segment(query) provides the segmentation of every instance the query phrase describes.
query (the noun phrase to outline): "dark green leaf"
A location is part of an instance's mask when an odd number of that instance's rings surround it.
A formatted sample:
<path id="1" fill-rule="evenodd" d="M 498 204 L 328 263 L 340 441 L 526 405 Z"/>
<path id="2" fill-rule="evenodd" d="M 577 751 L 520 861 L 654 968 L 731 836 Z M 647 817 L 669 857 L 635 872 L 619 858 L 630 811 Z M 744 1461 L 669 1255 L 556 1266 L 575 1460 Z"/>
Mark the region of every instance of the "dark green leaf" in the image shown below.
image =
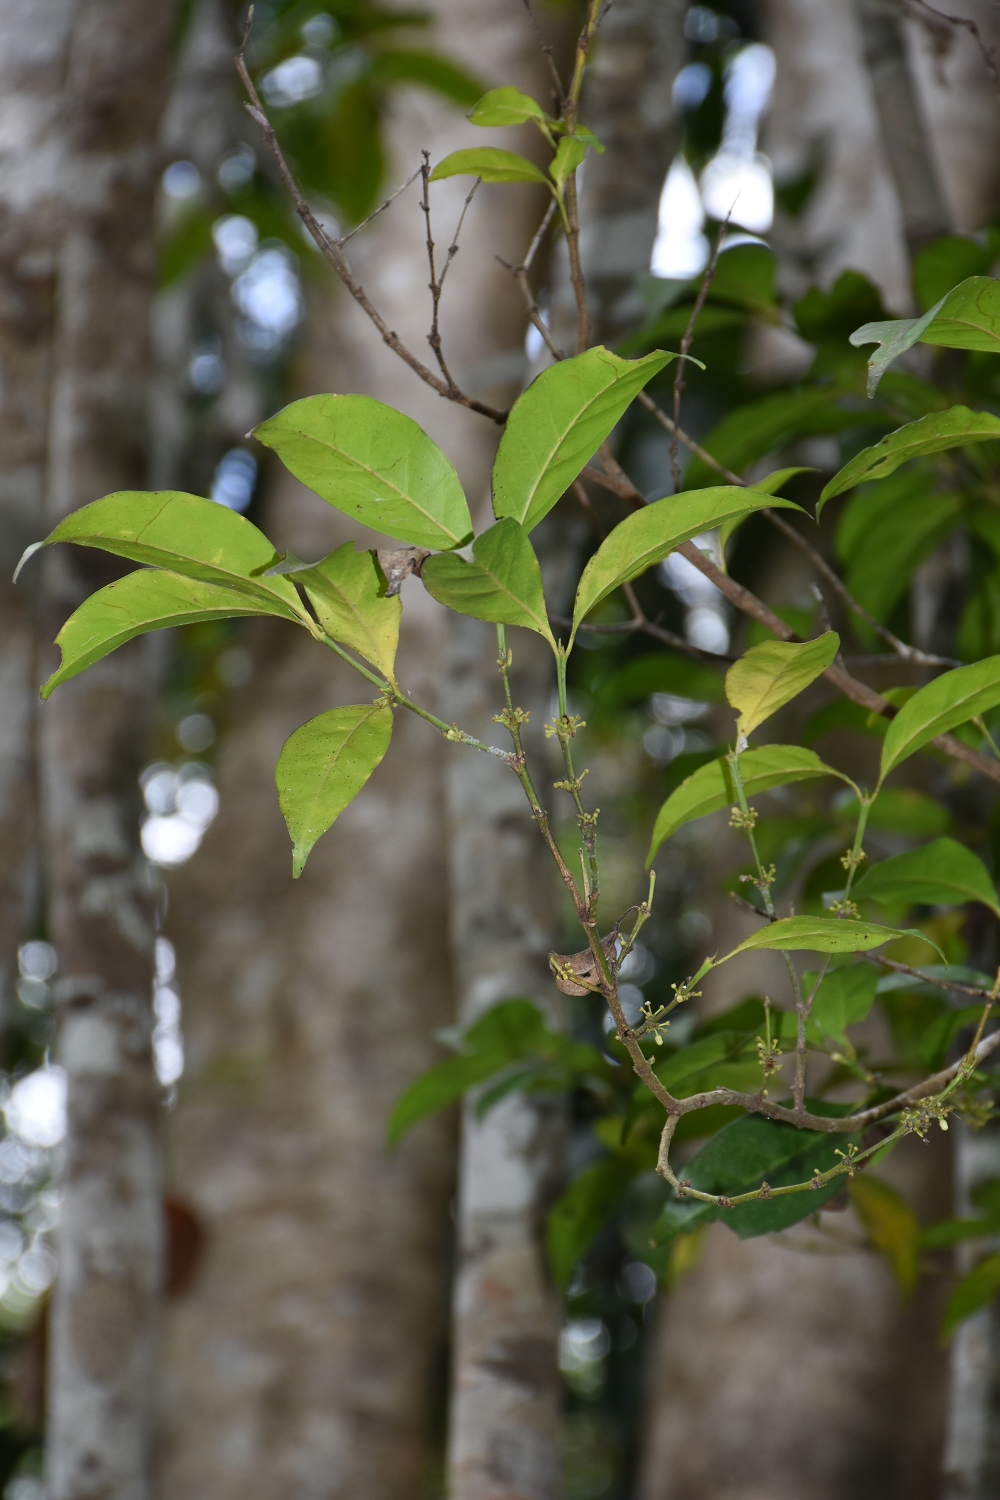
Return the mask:
<path id="1" fill-rule="evenodd" d="M 736 804 L 738 799 L 726 758 L 722 757 L 700 767 L 675 790 L 662 806 L 657 817 L 647 858 L 647 868 L 663 842 L 687 822 Z M 768 745 L 744 753 L 740 758 L 740 768 L 746 796 L 750 798 L 770 789 L 795 782 L 839 773 L 823 763 L 813 751 L 797 746 Z"/>
<path id="2" fill-rule="evenodd" d="M 375 531 L 411 544 L 449 551 L 471 540 L 472 525 L 462 487 L 448 458 L 412 419 L 382 403 L 363 395 L 319 395 L 296 401 L 256 428 L 253 434 L 267 446 L 274 449 L 290 472 L 329 503 Z"/>
<path id="3" fill-rule="evenodd" d="M 546 1237 L 549 1264 L 556 1284 L 564 1289 L 569 1285 L 576 1267 L 596 1235 L 617 1209 L 629 1183 L 644 1164 L 640 1157 L 621 1154 L 601 1162 L 585 1170 L 560 1197 L 548 1215 Z"/>
<path id="4" fill-rule="evenodd" d="M 902 853 L 869 868 L 853 888 L 853 895 L 858 899 L 874 900 L 888 906 L 963 904 L 971 900 L 982 902 L 1000 918 L 1000 907 L 992 881 L 982 861 L 965 846 L 950 838 L 941 838 L 917 850 Z"/>
<path id="5" fill-rule="evenodd" d="M 431 171 L 430 182 L 458 175 L 469 175 L 477 177 L 486 182 L 527 182 L 542 183 L 551 190 L 551 185 L 543 172 L 533 163 L 522 156 L 497 148 L 485 147 L 455 151 L 445 158 Z"/>
<path id="6" fill-rule="evenodd" d="M 941 1327 L 941 1342 L 947 1343 L 961 1322 L 990 1303 L 1000 1288 L 1000 1254 L 996 1254 L 982 1261 L 959 1281 L 948 1303 Z"/>
<path id="7" fill-rule="evenodd" d="M 878 977 L 877 971 L 865 963 L 829 970 L 820 983 L 811 1007 L 809 1025 L 817 1041 L 826 1035 L 842 1047 L 849 1046 L 845 1027 L 865 1020 L 874 1002 Z"/>
<path id="8" fill-rule="evenodd" d="M 960 1243 L 971 1239 L 1000 1236 L 1000 1220 L 988 1217 L 971 1219 L 957 1219 L 942 1221 L 922 1230 L 920 1236 L 920 1248 L 931 1250 L 950 1248 Z"/>
<path id="9" fill-rule="evenodd" d="M 612 712 L 619 708 L 648 698 L 655 693 L 665 693 L 699 702 L 724 702 L 724 678 L 710 666 L 677 653 L 653 652 L 633 658 L 598 681 L 594 691 L 595 705 L 603 712 Z"/>
<path id="10" fill-rule="evenodd" d="M 945 673 L 919 690 L 901 709 L 888 728 L 883 744 L 880 771 L 880 783 L 896 766 L 938 736 L 996 707 L 1000 702 L 1000 654 Z"/>
<path id="11" fill-rule="evenodd" d="M 738 710 L 737 733 L 744 738 L 807 687 L 834 661 L 840 646 L 839 636 L 832 630 L 814 639 L 800 643 L 776 640 L 765 642 L 748 650 L 730 669 L 726 677 L 726 695 L 731 705 Z"/>
<path id="12" fill-rule="evenodd" d="M 985 275 L 996 258 L 997 250 L 995 235 L 991 235 L 986 245 L 980 244 L 977 240 L 961 236 L 949 235 L 938 238 L 920 252 L 913 264 L 913 280 L 917 301 L 922 311 L 928 310 L 946 296 L 949 290 L 970 277 Z"/>
<path id="13" fill-rule="evenodd" d="M 918 342 L 939 346 L 996 353 L 1000 352 L 1000 283 L 990 277 L 972 276 L 956 287 L 920 318 L 867 323 L 850 335 L 850 343 L 856 347 L 874 343 L 880 347 L 868 362 L 868 394 L 873 396 L 883 373 L 896 358 Z"/>
<path id="14" fill-rule="evenodd" d="M 267 611 L 302 624 L 310 621 L 292 585 L 285 578 L 260 576 L 279 560 L 269 540 L 247 520 L 225 507 L 202 498 L 178 492 L 118 492 L 75 511 L 64 519 L 44 542 L 28 547 L 17 570 L 41 547 L 62 541 L 101 549 L 137 562 L 161 567 L 189 578 L 227 586 L 267 607 Z"/>
<path id="15" fill-rule="evenodd" d="M 434 598 L 459 613 L 488 621 L 521 626 L 535 631 L 555 645 L 547 619 L 540 566 L 524 529 L 514 519 L 506 518 L 497 522 L 477 538 L 473 547 L 473 562 L 444 553 L 425 560 L 421 575 L 425 586 Z"/>
<path id="16" fill-rule="evenodd" d="M 41 689 L 41 696 L 46 700 L 53 690 L 128 640 L 144 632 L 201 621 L 281 613 L 264 601 L 231 589 L 159 570 L 140 569 L 91 595 L 65 623 L 55 641 L 62 651 L 62 663 Z"/>
<path id="17" fill-rule="evenodd" d="M 890 433 L 873 446 L 863 450 L 838 472 L 823 489 L 817 509 L 818 515 L 828 500 L 865 481 L 885 478 L 910 459 L 1000 437 L 1000 418 L 988 413 L 974 412 L 963 406 L 955 406 L 943 412 L 932 413 Z"/>
<path id="18" fill-rule="evenodd" d="M 799 508 L 788 501 L 761 494 L 749 488 L 721 486 L 666 497 L 632 513 L 615 527 L 586 565 L 579 584 L 574 609 L 574 634 L 587 614 L 619 586 L 630 581 L 660 561 L 682 543 L 735 517 L 764 508 Z"/>
<path id="19" fill-rule="evenodd" d="M 499 445 L 493 472 L 493 506 L 497 517 L 511 517 L 530 531 L 549 512 L 613 429 L 637 394 L 675 356 L 659 350 L 638 361 L 627 361 L 598 345 L 581 355 L 563 361 L 542 372 L 515 402 Z"/>
<path id="20" fill-rule="evenodd" d="M 313 846 L 362 788 L 387 751 L 392 731 L 392 710 L 382 699 L 370 704 L 337 708 L 320 715 L 304 724 L 288 738 L 279 756 L 275 774 L 279 803 L 293 842 L 293 874 L 297 879 Z"/>
<path id="21" fill-rule="evenodd" d="M 750 464 L 804 436 L 832 433 L 859 426 L 885 423 L 885 416 L 872 408 L 857 411 L 843 408 L 844 391 L 823 387 L 778 393 L 741 405 L 721 420 L 702 441 L 702 447 L 729 470 L 739 474 Z M 712 483 L 716 476 L 706 463 L 696 457 L 689 462 L 684 477 L 684 488 L 689 491 Z"/>
<path id="22" fill-rule="evenodd" d="M 914 838 L 933 838 L 945 832 L 952 823 L 948 811 L 941 803 L 914 789 L 888 787 L 881 790 L 869 813 L 868 826 L 891 832 L 902 833 Z M 846 821 L 855 822 L 860 809 L 856 798 L 850 797 L 838 804 L 835 811 Z"/>
<path id="23" fill-rule="evenodd" d="M 395 1145 L 412 1126 L 425 1117 L 457 1101 L 471 1088 L 495 1074 L 505 1065 L 488 1054 L 472 1054 L 453 1057 L 422 1075 L 401 1095 L 392 1112 L 387 1127 L 387 1141 L 390 1147 Z"/>
<path id="24" fill-rule="evenodd" d="M 936 493 L 928 477 L 906 474 L 857 491 L 845 508 L 838 531 L 838 548 L 843 556 L 849 544 L 852 548 L 845 579 L 848 589 L 876 618 L 884 621 L 907 592 L 914 569 L 930 556 L 963 516 L 964 503 L 961 493 Z M 881 496 L 880 489 L 893 490 L 892 494 Z"/>
<path id="25" fill-rule="evenodd" d="M 379 53 L 374 61 L 371 77 L 375 84 L 412 83 L 419 84 L 463 105 L 473 104 L 482 92 L 482 83 L 455 63 L 436 53 L 414 50 L 393 50 Z"/>

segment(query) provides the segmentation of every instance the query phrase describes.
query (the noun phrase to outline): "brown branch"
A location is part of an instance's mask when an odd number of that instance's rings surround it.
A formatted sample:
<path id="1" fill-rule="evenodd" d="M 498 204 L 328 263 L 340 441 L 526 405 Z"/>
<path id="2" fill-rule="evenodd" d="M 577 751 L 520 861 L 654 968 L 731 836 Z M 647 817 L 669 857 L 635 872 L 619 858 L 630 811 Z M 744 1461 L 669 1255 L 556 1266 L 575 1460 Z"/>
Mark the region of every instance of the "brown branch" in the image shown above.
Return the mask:
<path id="1" fill-rule="evenodd" d="M 465 200 L 440 278 L 436 275 L 429 195 L 430 163 L 429 151 L 423 150 L 422 155 L 422 164 L 419 170 L 423 185 L 423 194 L 420 205 L 426 223 L 426 240 L 430 277 L 429 288 L 432 300 L 432 320 L 430 332 L 427 337 L 450 391 L 455 394 L 459 389 L 444 358 L 439 327 L 439 313 L 442 291 L 448 270 L 459 249 L 458 241 L 467 211 L 481 179 L 476 179 Z"/>
<path id="2" fill-rule="evenodd" d="M 996 48 L 991 49 L 987 47 L 976 21 L 972 18 L 948 14 L 938 10 L 924 0 L 905 0 L 912 9 L 923 11 L 932 16 L 955 27 L 964 28 L 972 35 L 978 48 L 998 94 L 1000 94 L 1000 76 L 995 62 Z"/>
<path id="3" fill-rule="evenodd" d="M 412 353 L 394 331 L 390 329 L 353 274 L 340 244 L 329 236 L 305 200 L 289 167 L 247 69 L 245 53 L 253 12 L 251 6 L 241 47 L 236 59 L 236 67 L 251 102 L 244 106 L 260 128 L 298 215 L 321 253 L 378 330 L 383 340 L 421 379 L 441 396 L 488 417 L 499 425 L 504 423 L 507 413 L 483 403 L 448 385 L 446 381 L 437 376 Z"/>

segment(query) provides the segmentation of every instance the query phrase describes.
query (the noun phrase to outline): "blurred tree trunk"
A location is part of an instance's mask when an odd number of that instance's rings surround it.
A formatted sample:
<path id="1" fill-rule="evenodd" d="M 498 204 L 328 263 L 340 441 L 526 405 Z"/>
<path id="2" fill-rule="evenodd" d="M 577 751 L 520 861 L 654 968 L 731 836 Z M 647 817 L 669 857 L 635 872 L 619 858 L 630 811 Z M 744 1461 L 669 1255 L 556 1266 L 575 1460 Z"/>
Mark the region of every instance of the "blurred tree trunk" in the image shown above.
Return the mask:
<path id="1" fill-rule="evenodd" d="M 60 958 L 58 1056 L 67 1072 L 69 1125 L 61 1201 L 59 1275 L 52 1306 L 47 1450 L 48 1492 L 56 1500 L 110 1496 L 133 1500 L 148 1494 L 156 1315 L 161 1283 L 160 1105 L 150 1052 L 152 929 L 149 886 L 137 845 L 139 772 L 155 689 L 154 654 L 137 643 L 62 689 L 39 716 L 41 819 L 47 929 Z M 4 404 L 13 528 L 42 535 L 67 513 L 111 490 L 142 486 L 147 478 L 148 327 L 153 280 L 153 197 L 156 174 L 155 139 L 167 65 L 172 6 L 150 9 L 134 0 L 50 0 L 33 8 L 6 4 L 0 14 L 0 55 L 4 60 L 5 153 L 0 168 L 4 211 Z M 48 641 L 80 600 L 114 574 L 99 556 L 69 549 L 45 560 L 41 590 L 42 639 Z M 51 648 L 44 648 L 43 671 L 54 665 Z M 15 700 L 13 723 L 27 717 Z"/>
<path id="2" fill-rule="evenodd" d="M 254 657 L 254 678 L 228 706 L 219 747 L 220 815 L 196 860 L 172 878 L 171 920 L 185 1005 L 187 1068 L 170 1134 L 170 1182 L 194 1207 L 207 1233 L 201 1270 L 168 1313 L 161 1486 L 165 1498 L 201 1493 L 246 1500 L 283 1495 L 411 1500 L 426 1480 L 435 1399 L 443 1399 L 449 1264 L 446 1202 L 454 1189 L 454 1122 L 432 1118 L 389 1155 L 383 1145 L 386 1117 L 402 1089 L 438 1058 L 432 1031 L 456 1019 L 452 956 L 458 924 L 463 995 L 481 978 L 476 1004 L 537 986 L 549 936 L 523 888 L 530 820 L 504 798 L 503 767 L 443 742 L 417 720 L 399 717 L 389 754 L 368 787 L 315 849 L 301 883 L 291 884 L 289 845 L 273 792 L 273 764 L 285 736 L 307 717 L 368 692 L 339 662 L 280 626 L 248 629 L 238 637 Z M 483 189 L 471 209 L 444 299 L 442 333 L 459 380 L 485 398 L 508 403 L 524 377 L 524 318 L 514 284 L 493 256 L 519 261 L 542 208 L 531 190 Z M 428 392 L 388 350 L 353 303 L 337 294 L 312 298 L 306 347 L 292 375 L 296 391 L 365 391 L 414 415 L 454 460 L 476 510 L 484 505 L 498 429 Z M 494 1392 L 517 1387 L 522 1425 L 545 1427 L 545 1473 L 555 1476 L 557 1307 L 543 1271 L 537 1230 L 548 1157 L 522 1164 L 531 1191 L 504 1229 L 518 1249 L 518 1293 L 535 1359 L 484 1370 Z M 416 351 L 423 347 L 430 317 L 423 227 L 416 185 L 350 247 L 360 278 L 390 322 Z M 461 641 L 454 652 L 445 615 L 414 581 L 405 585 L 399 675 L 410 691 L 448 718 L 486 712 L 465 674 Z M 542 78 L 530 24 L 519 7 L 448 0 L 437 7 L 439 44 L 496 80 Z M 396 181 L 412 170 L 424 145 L 437 157 L 479 135 L 454 111 L 409 92 L 395 96 L 388 121 Z M 263 524 L 278 546 L 317 557 L 357 531 L 282 473 Z M 433 190 L 435 236 L 447 246 L 469 184 L 448 182 Z M 478 872 L 473 890 L 464 863 L 472 840 L 501 871 Z M 472 1286 L 459 1313 L 459 1349 L 483 1294 Z M 496 928 L 480 940 L 473 929 L 487 887 Z M 498 1188 L 495 1155 L 486 1164 L 486 1193 Z M 498 1423 L 477 1407 L 473 1419 L 490 1435 Z M 505 1451 L 524 1465 L 518 1427 Z M 500 933 L 507 948 L 501 969 L 491 947 Z M 460 1382 L 470 1356 L 458 1354 Z"/>

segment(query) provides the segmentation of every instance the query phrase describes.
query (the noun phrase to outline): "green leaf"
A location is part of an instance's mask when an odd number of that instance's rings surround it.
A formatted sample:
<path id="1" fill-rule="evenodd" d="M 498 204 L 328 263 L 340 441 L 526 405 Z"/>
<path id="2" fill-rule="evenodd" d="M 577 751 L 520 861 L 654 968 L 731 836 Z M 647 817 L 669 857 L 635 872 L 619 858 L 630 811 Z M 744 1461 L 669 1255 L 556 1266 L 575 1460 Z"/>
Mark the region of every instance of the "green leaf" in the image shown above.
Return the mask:
<path id="1" fill-rule="evenodd" d="M 596 1235 L 616 1210 L 630 1181 L 642 1167 L 641 1159 L 620 1154 L 588 1168 L 575 1179 L 553 1206 L 546 1223 L 546 1242 L 549 1262 L 556 1285 L 564 1289 L 569 1285 L 576 1267 Z"/>
<path id="2" fill-rule="evenodd" d="M 1000 283 L 990 277 L 972 276 L 953 289 L 920 318 L 867 323 L 850 335 L 850 343 L 856 347 L 874 343 L 880 346 L 868 363 L 868 395 L 873 396 L 884 372 L 893 361 L 917 342 L 952 348 L 1000 353 Z"/>
<path id="3" fill-rule="evenodd" d="M 818 1039 L 825 1035 L 844 1047 L 849 1045 L 845 1027 L 864 1021 L 874 1002 L 878 977 L 877 971 L 868 964 L 862 963 L 848 967 L 830 970 L 823 978 L 816 993 L 810 1010 L 809 1025 Z M 811 976 L 804 976 L 804 987 L 811 987 Z"/>
<path id="4" fill-rule="evenodd" d="M 647 858 L 647 869 L 663 842 L 687 822 L 737 804 L 738 799 L 727 757 L 722 757 L 698 768 L 668 797 L 658 813 Z M 798 746 L 768 745 L 746 751 L 740 758 L 740 770 L 746 797 L 750 798 L 773 788 L 804 780 L 841 774 L 823 763 L 814 751 Z"/>
<path id="5" fill-rule="evenodd" d="M 40 690 L 44 700 L 59 686 L 137 635 L 154 630 L 201 621 L 280 613 L 263 601 L 231 589 L 159 570 L 140 569 L 92 594 L 65 622 L 55 641 L 62 651 L 62 663 Z"/>
<path id="6" fill-rule="evenodd" d="M 775 640 L 765 642 L 748 650 L 730 669 L 726 677 L 726 695 L 731 705 L 738 710 L 737 733 L 744 738 L 813 682 L 833 661 L 840 647 L 839 636 L 832 630 L 814 639 L 800 644 Z"/>
<path id="7" fill-rule="evenodd" d="M 461 614 L 492 622 L 523 626 L 542 635 L 555 647 L 548 623 L 539 562 L 524 530 L 514 519 L 506 518 L 497 522 L 477 538 L 473 546 L 473 562 L 468 562 L 457 556 L 442 554 L 425 559 L 421 575 L 425 587 L 434 598 Z"/>
<path id="8" fill-rule="evenodd" d="M 868 951 L 892 940 L 903 937 L 918 938 L 940 952 L 935 943 L 918 929 L 896 929 L 860 920 L 817 916 L 796 916 L 775 921 L 752 935 L 727 955 L 727 959 L 743 952 L 764 950 L 836 953 Z"/>
<path id="9" fill-rule="evenodd" d="M 44 541 L 28 548 L 18 566 L 18 572 L 38 548 L 62 541 L 97 548 L 136 562 L 162 568 L 200 581 L 225 585 L 268 607 L 266 611 L 302 624 L 310 621 L 292 585 L 285 578 L 260 576 L 279 560 L 269 540 L 247 520 L 225 507 L 199 497 L 177 492 L 118 492 L 87 505 L 67 516 Z"/>
<path id="10" fill-rule="evenodd" d="M 491 90 L 481 97 L 469 115 L 470 121 L 479 127 L 497 127 L 517 125 L 530 120 L 548 122 L 549 118 L 534 99 L 512 87 L 499 87 Z"/>
<path id="11" fill-rule="evenodd" d="M 392 710 L 381 698 L 370 704 L 337 708 L 321 714 L 300 727 L 286 741 L 279 756 L 275 774 L 279 803 L 293 842 L 293 876 L 298 877 L 314 844 L 358 793 L 384 757 L 392 734 Z"/>
<path id="12" fill-rule="evenodd" d="M 965 846 L 950 838 L 941 838 L 919 849 L 899 854 L 872 867 L 855 883 L 852 893 L 859 900 L 874 900 L 888 906 L 963 904 L 971 900 L 982 902 L 1000 917 L 1000 907 L 990 875 L 981 860 Z"/>
<path id="13" fill-rule="evenodd" d="M 542 183 L 551 191 L 552 185 L 540 168 L 523 156 L 497 148 L 485 147 L 455 151 L 444 158 L 431 172 L 429 180 L 436 181 L 458 175 L 471 175 L 489 183 L 512 182 L 525 182 Z"/>
<path id="14" fill-rule="evenodd" d="M 880 772 L 880 784 L 892 769 L 938 736 L 1000 705 L 1000 654 L 972 664 L 946 672 L 919 690 L 902 708 L 890 724 L 883 742 Z"/>
<path id="15" fill-rule="evenodd" d="M 911 788 L 883 787 L 871 808 L 868 821 L 869 826 L 891 832 L 902 833 L 914 838 L 932 838 L 942 834 L 950 827 L 951 819 L 947 809 L 939 802 Z M 860 808 L 856 797 L 850 796 L 843 803 L 837 802 L 836 809 L 838 816 L 851 823 L 856 823 Z"/>
<path id="16" fill-rule="evenodd" d="M 529 531 L 550 511 L 617 424 L 635 396 L 675 355 L 658 350 L 640 360 L 628 361 L 599 346 L 543 370 L 515 402 L 499 445 L 493 472 L 493 506 L 497 517 L 512 517 Z"/>
<path id="17" fill-rule="evenodd" d="M 560 191 L 564 188 L 567 179 L 584 161 L 589 143 L 578 135 L 564 137 L 560 142 L 550 168 L 550 174 Z"/>
<path id="18" fill-rule="evenodd" d="M 685 1167 L 684 1176 L 697 1190 L 732 1197 L 758 1188 L 765 1180 L 771 1188 L 811 1181 L 815 1169 L 826 1171 L 840 1163 L 836 1152 L 857 1141 L 857 1136 L 808 1131 L 758 1116 L 746 1115 L 726 1126 L 702 1147 Z M 843 1178 L 835 1177 L 822 1187 L 767 1200 L 760 1200 L 727 1210 L 692 1200 L 668 1203 L 651 1232 L 651 1237 L 660 1242 L 699 1224 L 719 1219 L 743 1239 L 784 1229 L 813 1213 L 843 1188 Z M 838 1107 L 814 1101 L 808 1107 L 816 1113 L 840 1113 Z"/>
<path id="19" fill-rule="evenodd" d="M 934 491 L 930 476 L 908 472 L 878 484 L 861 488 L 847 503 L 838 526 L 837 543 L 843 557 L 851 547 L 845 578 L 849 591 L 879 620 L 886 620 L 908 589 L 913 570 L 929 556 L 964 515 L 964 498 L 959 492 L 941 493 Z M 891 489 L 892 493 L 884 496 L 878 491 Z"/>
<path id="20" fill-rule="evenodd" d="M 482 93 L 482 83 L 453 62 L 437 53 L 408 49 L 399 49 L 378 53 L 372 68 L 371 78 L 375 84 L 414 83 L 424 86 L 461 105 L 471 105 Z"/>
<path id="21" fill-rule="evenodd" d="M 445 455 L 412 419 L 375 399 L 360 395 L 317 395 L 294 402 L 256 428 L 253 435 L 276 452 L 292 474 L 330 504 L 373 530 L 411 544 L 448 551 L 471 540 L 472 526 L 467 504 L 456 472 Z"/>
<path id="22" fill-rule="evenodd" d="M 711 666 L 673 652 L 649 652 L 633 658 L 601 675 L 594 686 L 594 704 L 597 711 L 604 714 L 614 714 L 624 706 L 648 699 L 653 693 L 665 693 L 699 702 L 724 702 L 724 678 Z"/>
<path id="23" fill-rule="evenodd" d="M 292 569 L 292 575 L 305 590 L 324 632 L 335 640 L 354 649 L 394 684 L 394 662 L 397 649 L 402 605 L 399 596 L 386 596 L 385 580 L 374 551 L 357 552 L 349 541 L 312 567 Z"/>
<path id="24" fill-rule="evenodd" d="M 913 283 L 918 304 L 924 312 L 942 299 L 959 283 L 973 276 L 987 274 L 997 254 L 996 231 L 988 234 L 988 244 L 981 244 L 976 239 L 952 235 L 942 236 L 927 246 L 916 258 L 913 265 Z"/>
<path id="25" fill-rule="evenodd" d="M 949 1248 L 966 1240 L 1000 1235 L 1000 1220 L 993 1217 L 983 1218 L 946 1220 L 927 1227 L 920 1232 L 920 1244 L 922 1248 L 931 1250 Z"/>
<path id="26" fill-rule="evenodd" d="M 579 584 L 574 608 L 573 635 L 587 614 L 619 586 L 630 581 L 660 561 L 679 545 L 735 517 L 768 507 L 800 509 L 791 502 L 736 486 L 720 486 L 669 496 L 634 512 L 616 526 L 587 563 Z"/>
<path id="27" fill-rule="evenodd" d="M 853 1206 L 873 1246 L 886 1257 L 905 1297 L 909 1297 L 915 1288 L 919 1275 L 920 1228 L 912 1209 L 900 1195 L 885 1182 L 866 1174 L 854 1175 L 848 1186 L 848 1192 Z"/>
<path id="28" fill-rule="evenodd" d="M 950 1298 L 942 1322 L 940 1337 L 943 1344 L 948 1342 L 961 1322 L 991 1302 L 1000 1288 L 1000 1254 L 995 1254 L 982 1261 L 959 1281 Z"/>
<path id="29" fill-rule="evenodd" d="M 395 1145 L 406 1131 L 421 1118 L 456 1101 L 468 1090 L 522 1058 L 535 1054 L 549 1042 L 566 1040 L 548 1031 L 538 1007 L 529 1000 L 517 998 L 494 1005 L 465 1031 L 461 1039 L 462 1053 L 421 1075 L 401 1095 L 394 1108 L 387 1127 L 388 1145 Z"/>
<path id="30" fill-rule="evenodd" d="M 942 412 L 931 413 L 888 434 L 876 444 L 861 451 L 831 479 L 822 491 L 817 509 L 817 516 L 827 501 L 862 482 L 886 477 L 911 459 L 971 444 L 1000 438 L 1000 418 L 989 413 L 975 412 L 960 404 Z"/>

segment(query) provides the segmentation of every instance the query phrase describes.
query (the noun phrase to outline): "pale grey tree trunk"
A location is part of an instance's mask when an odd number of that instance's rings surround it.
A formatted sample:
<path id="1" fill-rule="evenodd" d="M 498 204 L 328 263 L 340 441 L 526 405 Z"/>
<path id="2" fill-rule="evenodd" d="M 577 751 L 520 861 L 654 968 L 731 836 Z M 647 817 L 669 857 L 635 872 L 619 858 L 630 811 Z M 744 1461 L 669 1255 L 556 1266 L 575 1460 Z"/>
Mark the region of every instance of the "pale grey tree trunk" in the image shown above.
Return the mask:
<path id="1" fill-rule="evenodd" d="M 136 1500 L 148 1494 L 157 1301 L 160 1293 L 162 1214 L 159 1161 L 159 1097 L 150 1053 L 151 895 L 138 847 L 138 773 L 156 684 L 149 651 L 137 645 L 64 688 L 38 717 L 41 825 L 48 930 L 60 957 L 58 1056 L 67 1072 L 69 1126 L 62 1186 L 59 1274 L 51 1314 L 47 1481 L 53 1500 Z M 7 383 L 18 367 L 5 368 L 4 415 L 13 433 L 15 530 L 31 525 L 40 536 L 68 512 L 114 489 L 144 485 L 156 130 L 166 68 L 172 6 L 151 10 L 135 0 L 50 0 L 33 8 L 7 4 L 0 13 L 0 48 L 8 73 L 0 176 L 6 248 L 4 309 L 15 342 L 34 346 L 14 394 Z M 45 639 L 109 571 L 78 552 L 45 560 L 40 627 Z M 42 670 L 51 669 L 52 651 L 41 651 Z"/>

